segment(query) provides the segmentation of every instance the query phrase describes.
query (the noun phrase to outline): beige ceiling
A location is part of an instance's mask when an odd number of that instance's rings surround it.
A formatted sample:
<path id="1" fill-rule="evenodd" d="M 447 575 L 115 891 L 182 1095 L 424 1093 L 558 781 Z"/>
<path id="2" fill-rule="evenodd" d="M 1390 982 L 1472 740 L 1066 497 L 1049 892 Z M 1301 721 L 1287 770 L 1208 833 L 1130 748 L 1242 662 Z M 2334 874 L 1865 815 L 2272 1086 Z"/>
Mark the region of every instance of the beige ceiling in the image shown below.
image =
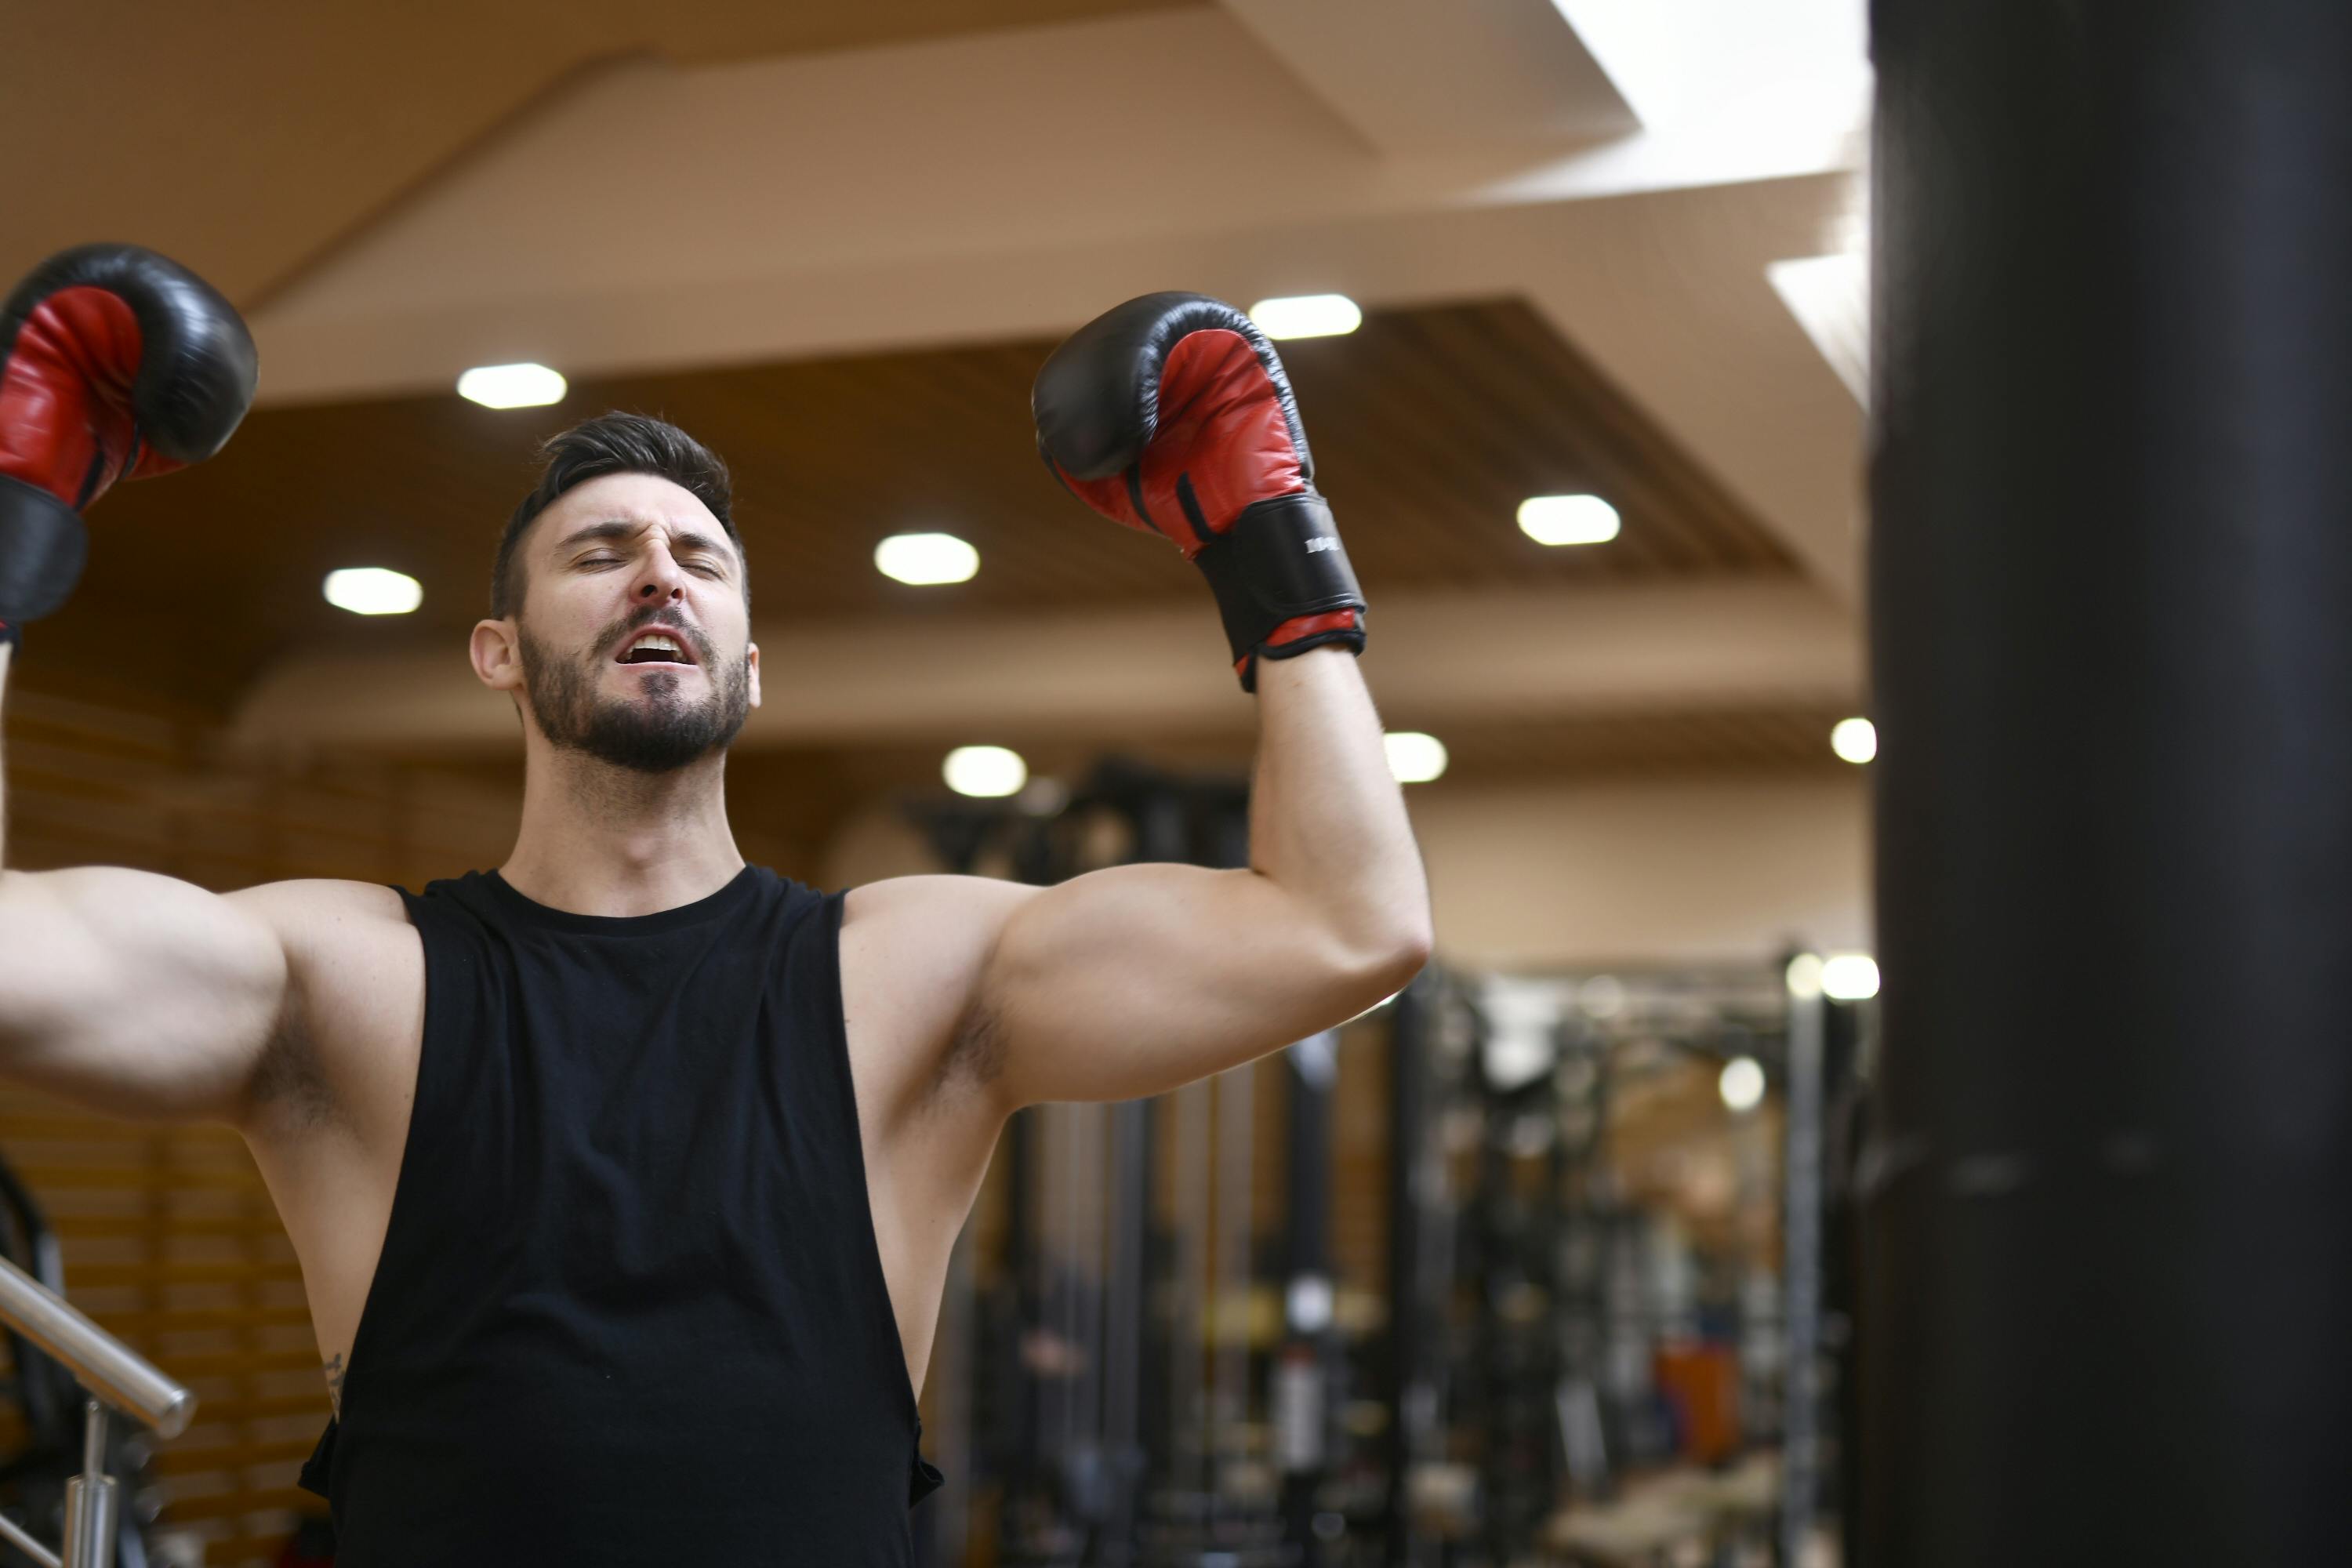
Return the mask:
<path id="1" fill-rule="evenodd" d="M 500 0 L 152 6 L 94 0 L 48 8 L 0 54 L 0 128 L 39 170 L 0 211 L 0 268 L 89 237 L 137 238 L 187 260 L 252 312 L 275 393 L 215 465 L 101 503 L 85 591 L 27 639 L 26 684 L 185 704 L 192 723 L 319 717 L 316 691 L 389 725 L 358 693 L 412 695 L 394 751 L 452 751 L 472 721 L 392 657 L 402 636 L 442 659 L 479 609 L 495 526 L 528 480 L 534 438 L 609 405 L 667 412 L 736 463 L 764 644 L 827 616 L 856 649 L 968 615 L 1040 689 L 1094 604 L 1118 616 L 1190 616 L 1201 594 L 1180 561 L 1087 519 L 1049 485 L 1029 448 L 1025 384 L 1053 338 L 1120 295 L 1174 283 L 1228 294 L 1341 286 L 1371 308 L 1355 338 L 1287 346 L 1322 470 L 1384 627 L 1382 691 L 1400 722 L 1445 728 L 1463 781 L 1530 774 L 1822 766 L 1816 736 L 1858 679 L 1840 670 L 1855 409 L 1764 283 L 1765 264 L 1816 248 L 1848 185 L 1838 142 L 1774 123 L 1705 136 L 1635 126 L 1549 0 L 1466 0 L 1433 25 L 1415 0 L 900 0 L 888 4 Z M 741 762 L 842 799 L 927 774 L 936 736 L 906 714 L 857 741 L 809 720 L 764 733 Z M 982 544 L 982 577 L 950 598 L 883 583 L 867 563 L 873 538 L 905 526 L 952 526 Z M 1519 496 L 1592 488 L 1620 503 L 1627 532 L 1601 552 L 1543 552 L 1509 526 Z M 448 395 L 452 368 L 503 354 L 562 364 L 575 391 L 559 408 L 491 415 Z M 426 609 L 402 626 L 360 624 L 320 602 L 320 573 L 362 560 L 405 567 L 425 582 Z M 1216 130 L 1141 190 L 1094 127 L 1189 115 Z M 586 247 L 563 222 L 580 166 L 629 167 L 631 233 Z M 1179 756 L 1239 762 L 1248 709 L 1202 666 L 1229 718 L 1129 726 Z M 1043 757 L 1120 742 L 1118 724 L 1052 722 L 1045 698 L 992 715 Z M 1120 717 L 1210 711 L 1175 686 Z M 1464 629 L 1457 600 L 1525 599 Z M 1107 157 L 1118 188 L 1074 208 L 1035 192 L 1103 189 Z M 1234 188 L 1242 164 L 1286 172 Z"/>
<path id="2" fill-rule="evenodd" d="M 0 226 L 0 277 L 16 277 L 49 251 L 86 240 L 134 237 L 188 264 L 250 309 L 320 254 L 443 173 L 476 144 L 564 80 L 605 62 L 649 53 L 685 65 L 899 44 L 958 34 L 1176 8 L 1181 0 L 682 0 L 656 5 L 638 0 L 225 0 L 184 6 L 134 0 L 78 0 L 11 10 L 0 58 L 0 136 L 18 163 Z"/>

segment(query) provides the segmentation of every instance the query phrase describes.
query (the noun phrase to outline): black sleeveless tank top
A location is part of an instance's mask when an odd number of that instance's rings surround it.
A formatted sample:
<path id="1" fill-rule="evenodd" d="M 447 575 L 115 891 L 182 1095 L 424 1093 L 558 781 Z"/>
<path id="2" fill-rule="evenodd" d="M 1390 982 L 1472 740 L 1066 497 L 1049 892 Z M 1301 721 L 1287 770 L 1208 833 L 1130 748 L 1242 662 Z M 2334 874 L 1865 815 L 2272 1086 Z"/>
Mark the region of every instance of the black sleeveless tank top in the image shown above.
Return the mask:
<path id="1" fill-rule="evenodd" d="M 875 1240 L 846 1047 L 837 963 L 842 894 L 827 896 L 748 865 L 726 888 L 688 905 L 636 918 L 590 917 L 538 905 L 490 871 L 401 892 L 425 952 L 425 1018 L 414 1109 L 386 1236 L 350 1357 L 341 1407 L 300 1479 L 331 1501 L 343 1568 L 542 1563 L 581 1568 L 660 1563 L 908 1565 L 908 1508 L 940 1481 L 917 1451 L 920 1426 Z"/>

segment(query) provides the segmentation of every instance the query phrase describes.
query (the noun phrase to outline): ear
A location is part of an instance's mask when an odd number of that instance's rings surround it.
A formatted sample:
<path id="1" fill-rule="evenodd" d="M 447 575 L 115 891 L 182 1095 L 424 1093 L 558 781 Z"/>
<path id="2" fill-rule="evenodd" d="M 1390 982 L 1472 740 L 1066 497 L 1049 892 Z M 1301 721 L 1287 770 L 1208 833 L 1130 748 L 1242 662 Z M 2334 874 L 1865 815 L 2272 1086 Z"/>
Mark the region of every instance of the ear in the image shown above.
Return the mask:
<path id="1" fill-rule="evenodd" d="M 756 643 L 747 643 L 746 657 L 749 678 L 749 706 L 755 709 L 761 704 L 761 689 L 760 672 L 760 651 Z"/>
<path id="2" fill-rule="evenodd" d="M 484 619 L 474 626 L 469 641 L 469 656 L 478 678 L 491 689 L 515 691 L 525 684 L 520 666 L 519 639 L 512 619 Z"/>

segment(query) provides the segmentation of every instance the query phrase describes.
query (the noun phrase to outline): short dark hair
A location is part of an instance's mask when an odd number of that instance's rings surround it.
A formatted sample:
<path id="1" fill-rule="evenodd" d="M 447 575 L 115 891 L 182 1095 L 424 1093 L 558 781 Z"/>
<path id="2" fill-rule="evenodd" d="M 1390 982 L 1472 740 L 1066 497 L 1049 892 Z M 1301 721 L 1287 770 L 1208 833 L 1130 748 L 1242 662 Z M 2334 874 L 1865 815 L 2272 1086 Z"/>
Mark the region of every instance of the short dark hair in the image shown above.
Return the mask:
<path id="1" fill-rule="evenodd" d="M 544 466 L 539 484 L 519 503 L 503 533 L 493 567 L 490 616 L 502 619 L 519 612 L 526 584 L 517 556 L 519 543 L 537 517 L 565 492 L 591 479 L 614 473 L 644 473 L 668 479 L 695 495 L 722 525 L 743 563 L 743 544 L 731 516 L 731 483 L 726 465 L 717 455 L 677 426 L 658 418 L 614 410 L 549 437 L 540 450 Z M 749 603 L 748 564 L 743 582 L 747 607 Z"/>

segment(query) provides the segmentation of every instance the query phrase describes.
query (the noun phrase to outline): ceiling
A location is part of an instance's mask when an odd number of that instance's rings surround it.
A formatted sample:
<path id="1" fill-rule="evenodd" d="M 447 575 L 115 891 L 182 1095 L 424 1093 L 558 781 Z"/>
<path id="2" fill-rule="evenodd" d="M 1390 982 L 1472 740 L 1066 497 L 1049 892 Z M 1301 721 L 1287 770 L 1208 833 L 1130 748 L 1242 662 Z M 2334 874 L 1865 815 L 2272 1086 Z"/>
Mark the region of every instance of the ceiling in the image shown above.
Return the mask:
<path id="1" fill-rule="evenodd" d="M 278 0 L 172 7 L 88 0 L 28 17 L 0 58 L 0 131 L 36 170 L 0 216 L 0 268 L 97 237 L 136 238 L 192 264 L 247 310 L 264 351 L 264 402 L 221 458 L 184 476 L 119 489 L 94 510 L 91 567 L 68 611 L 31 629 L 18 680 L 171 710 L 201 726 L 304 711 L 272 688 L 379 725 L 403 681 L 421 695 L 391 755 L 509 781 L 511 712 L 479 713 L 461 634 L 484 607 L 490 552 L 544 435 L 609 406 L 666 414 L 733 463 L 764 647 L 838 641 L 840 659 L 791 659 L 851 707 L 895 715 L 865 735 L 756 721 L 734 760 L 736 809 L 803 840 L 875 792 L 933 788 L 942 703 L 904 694 L 947 647 L 987 647 L 968 670 L 1023 694 L 988 715 L 1045 770 L 1067 772 L 1112 744 L 1199 766 L 1240 766 L 1253 711 L 1210 661 L 1139 706 L 1129 665 L 1093 658 L 1087 718 L 1051 721 L 1093 609 L 1216 633 L 1201 584 L 1173 552 L 1087 517 L 1036 464 L 1025 406 L 1030 376 L 1059 335 L 1118 297 L 1173 284 L 1236 298 L 1339 287 L 1369 308 L 1358 334 L 1286 345 L 1320 470 L 1374 605 L 1374 679 L 1391 723 L 1442 730 L 1455 763 L 1438 792 L 1492 780 L 1625 773 L 1834 770 L 1821 738 L 1858 693 L 1853 560 L 1860 411 L 1765 281 L 1767 265 L 1834 247 L 1853 208 L 1859 142 L 1852 109 L 1736 49 L 1683 85 L 1706 113 L 1666 124 L 1556 0 L 899 0 L 862 7 L 734 0 L 427 0 L 329 5 Z M 871 569 L 874 541 L 912 528 L 949 528 L 980 546 L 981 576 L 954 589 L 905 589 Z M 494 414 L 442 391 L 464 364 L 529 356 L 560 365 L 574 387 L 559 407 Z M 1619 506 L 1625 532 L 1606 547 L 1546 551 L 1512 526 L 1525 495 L 1586 489 Z M 425 584 L 420 615 L 362 622 L 320 599 L 328 569 L 395 565 Z M 1662 66 L 1694 70 L 1679 44 L 1702 0 L 1652 0 Z M 1181 144 L 1136 131 L 1184 122 Z"/>
<path id="2" fill-rule="evenodd" d="M 190 265 L 249 310 L 326 249 L 420 188 L 557 87 L 613 60 L 648 55 L 686 66 L 888 46 L 964 34 L 1181 8 L 1181 0 L 892 0 L 877 5 L 778 4 L 762 0 L 436 0 L 320 5 L 310 0 L 224 0 L 199 5 L 156 5 L 138 0 L 79 0 L 12 13 L 0 64 L 0 136 L 34 176 L 14 182 L 0 231 L 0 276 L 16 277 L 49 251 L 97 237 L 135 238 Z"/>
<path id="3" fill-rule="evenodd" d="M 34 630 L 35 658 L 69 662 L 80 677 L 166 685 L 183 699 L 221 712 L 266 665 L 310 650 L 356 651 L 437 637 L 454 650 L 486 607 L 489 563 L 505 517 L 533 481 L 535 444 L 575 421 L 614 406 L 659 414 L 692 431 L 730 460 L 761 620 L 1073 610 L 1206 595 L 1176 552 L 1094 519 L 1059 490 L 1036 458 L 1026 402 L 1031 377 L 1053 344 L 1033 342 L 586 382 L 555 407 L 497 412 L 443 396 L 256 410 L 219 458 L 170 479 L 121 487 L 93 509 L 92 562 L 68 610 Z M 1326 493 L 1333 498 L 1358 574 L 1376 606 L 1384 589 L 1486 589 L 1792 574 L 1790 554 L 1742 508 L 1524 304 L 1492 301 L 1373 313 L 1353 335 L 1284 344 Z M 961 586 L 909 589 L 878 574 L 871 552 L 887 533 L 938 528 L 961 534 L 982 552 L 981 574 Z M 1544 548 L 1517 531 L 1514 509 L 1527 495 L 1589 490 L 1611 500 L 1624 519 L 1620 539 L 1599 547 Z M 364 620 L 325 604 L 319 586 L 333 567 L 390 565 L 422 581 L 425 605 L 413 616 Z"/>

